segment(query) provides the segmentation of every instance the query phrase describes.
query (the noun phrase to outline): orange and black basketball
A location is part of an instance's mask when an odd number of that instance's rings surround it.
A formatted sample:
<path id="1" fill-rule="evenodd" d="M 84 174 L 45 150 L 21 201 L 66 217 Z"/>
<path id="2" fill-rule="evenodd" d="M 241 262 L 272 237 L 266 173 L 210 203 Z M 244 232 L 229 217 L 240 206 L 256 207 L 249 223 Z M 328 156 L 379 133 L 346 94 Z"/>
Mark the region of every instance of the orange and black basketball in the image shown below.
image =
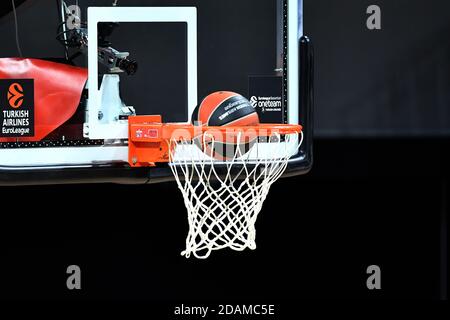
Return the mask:
<path id="1" fill-rule="evenodd" d="M 237 126 L 241 127 L 250 126 L 255 126 L 259 124 L 259 117 L 256 111 L 248 100 L 241 95 L 233 92 L 221 91 L 208 95 L 195 109 L 192 116 L 192 121 L 194 125 L 198 125 L 212 127 L 230 127 Z M 199 138 L 195 139 L 196 144 L 208 155 L 220 160 L 226 160 L 231 159 L 236 155 L 239 148 L 238 154 L 243 155 L 247 153 L 253 145 L 256 139 L 255 135 L 252 137 L 241 135 L 239 142 L 236 135 L 218 135 L 214 137 L 214 142 Z"/>

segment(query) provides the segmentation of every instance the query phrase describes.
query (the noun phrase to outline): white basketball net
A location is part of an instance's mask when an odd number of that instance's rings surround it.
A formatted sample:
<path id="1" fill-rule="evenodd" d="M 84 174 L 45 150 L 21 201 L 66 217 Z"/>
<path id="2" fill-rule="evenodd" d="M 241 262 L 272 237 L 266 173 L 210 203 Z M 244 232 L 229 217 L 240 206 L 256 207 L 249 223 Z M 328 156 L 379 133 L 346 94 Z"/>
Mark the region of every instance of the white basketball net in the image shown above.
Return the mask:
<path id="1" fill-rule="evenodd" d="M 237 251 L 242 251 L 247 248 L 256 249 L 255 240 L 256 236 L 255 223 L 273 183 L 281 177 L 287 166 L 289 159 L 297 153 L 303 139 L 303 134 L 290 134 L 281 139 L 280 135 L 274 135 L 264 143 L 258 142 L 254 143 L 250 151 L 244 154 L 241 148 L 237 148 L 231 160 L 219 161 L 210 156 L 206 155 L 191 141 L 172 139 L 170 148 L 171 168 L 182 193 L 188 214 L 189 232 L 186 241 L 186 250 L 181 254 L 188 258 L 192 255 L 200 259 L 207 259 L 213 250 L 219 250 L 227 247 Z M 203 141 L 214 149 L 214 138 L 205 133 Z M 237 141 L 241 141 L 241 137 L 237 136 Z M 222 167 L 219 173 L 218 164 Z"/>

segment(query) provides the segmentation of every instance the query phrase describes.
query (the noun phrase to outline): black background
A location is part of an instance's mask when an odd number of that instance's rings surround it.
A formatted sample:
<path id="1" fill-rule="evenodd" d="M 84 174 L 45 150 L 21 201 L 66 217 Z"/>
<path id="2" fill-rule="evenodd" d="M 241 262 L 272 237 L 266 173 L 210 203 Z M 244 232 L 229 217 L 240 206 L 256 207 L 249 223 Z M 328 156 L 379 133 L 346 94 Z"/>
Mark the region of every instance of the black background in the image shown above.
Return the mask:
<path id="1" fill-rule="evenodd" d="M 386 21 L 381 31 L 368 31 L 365 27 L 365 9 L 369 3 L 363 0 L 331 1 L 306 0 L 304 11 L 304 30 L 316 43 L 316 120 L 315 163 L 313 171 L 307 176 L 282 180 L 274 186 L 257 223 L 257 251 L 238 253 L 225 250 L 216 253 L 207 261 L 188 260 L 178 255 L 183 248 L 187 224 L 181 196 L 173 183 L 150 186 L 120 186 L 116 185 L 1 188 L 2 200 L 0 241 L 2 255 L 0 273 L 4 275 L 0 295 L 5 298 L 72 299 L 138 299 L 160 302 L 261 301 L 287 303 L 302 298 L 416 298 L 439 299 L 447 296 L 447 231 L 449 159 L 448 113 L 448 69 L 450 56 L 446 56 L 450 9 L 445 1 L 378 1 Z M 79 264 L 83 273 L 83 290 L 71 293 L 65 288 L 66 269 L 69 264 Z M 380 265 L 382 272 L 382 291 L 367 291 L 365 269 L 372 264 Z M 372 65 L 372 70 L 360 70 L 363 65 Z"/>
<path id="2" fill-rule="evenodd" d="M 132 76 L 121 74 L 120 90 L 122 99 L 129 105 L 134 106 L 138 115 L 160 114 L 166 122 L 180 122 L 188 120 L 187 83 L 187 23 L 121 23 L 108 39 L 117 50 L 130 52 L 130 58 L 138 62 L 138 72 Z M 107 72 L 99 62 L 99 71 L 103 73 Z"/>

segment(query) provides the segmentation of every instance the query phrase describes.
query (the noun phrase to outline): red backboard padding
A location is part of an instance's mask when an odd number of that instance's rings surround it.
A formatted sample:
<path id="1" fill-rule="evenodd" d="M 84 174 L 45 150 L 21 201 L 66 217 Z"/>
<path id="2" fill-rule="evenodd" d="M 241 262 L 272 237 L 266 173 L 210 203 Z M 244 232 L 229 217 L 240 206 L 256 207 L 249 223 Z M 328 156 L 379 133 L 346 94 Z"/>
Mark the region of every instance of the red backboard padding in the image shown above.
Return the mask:
<path id="1" fill-rule="evenodd" d="M 6 58 L 0 58 L 0 79 L 34 79 L 34 83 L 35 137 L 20 138 L 19 141 L 40 141 L 57 128 L 63 124 L 73 116 L 79 104 L 80 100 L 88 75 L 87 69 L 78 67 L 36 59 Z M 16 138 L 0 138 L 0 142 L 16 141 Z"/>

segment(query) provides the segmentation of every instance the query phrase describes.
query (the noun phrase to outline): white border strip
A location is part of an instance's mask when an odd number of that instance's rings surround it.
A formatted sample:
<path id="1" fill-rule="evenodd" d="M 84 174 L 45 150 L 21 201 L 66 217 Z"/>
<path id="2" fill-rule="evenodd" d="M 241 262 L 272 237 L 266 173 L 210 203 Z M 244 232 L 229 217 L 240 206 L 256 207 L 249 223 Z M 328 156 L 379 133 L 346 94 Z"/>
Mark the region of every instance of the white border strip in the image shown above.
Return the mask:
<path id="1" fill-rule="evenodd" d="M 100 164 L 119 162 L 123 163 L 128 161 L 128 146 L 87 146 L 85 147 L 69 147 L 47 148 L 5 149 L 1 150 L 2 160 L 0 165 L 13 168 L 31 166 L 35 167 L 62 166 L 69 166 L 77 164 L 83 165 Z"/>

